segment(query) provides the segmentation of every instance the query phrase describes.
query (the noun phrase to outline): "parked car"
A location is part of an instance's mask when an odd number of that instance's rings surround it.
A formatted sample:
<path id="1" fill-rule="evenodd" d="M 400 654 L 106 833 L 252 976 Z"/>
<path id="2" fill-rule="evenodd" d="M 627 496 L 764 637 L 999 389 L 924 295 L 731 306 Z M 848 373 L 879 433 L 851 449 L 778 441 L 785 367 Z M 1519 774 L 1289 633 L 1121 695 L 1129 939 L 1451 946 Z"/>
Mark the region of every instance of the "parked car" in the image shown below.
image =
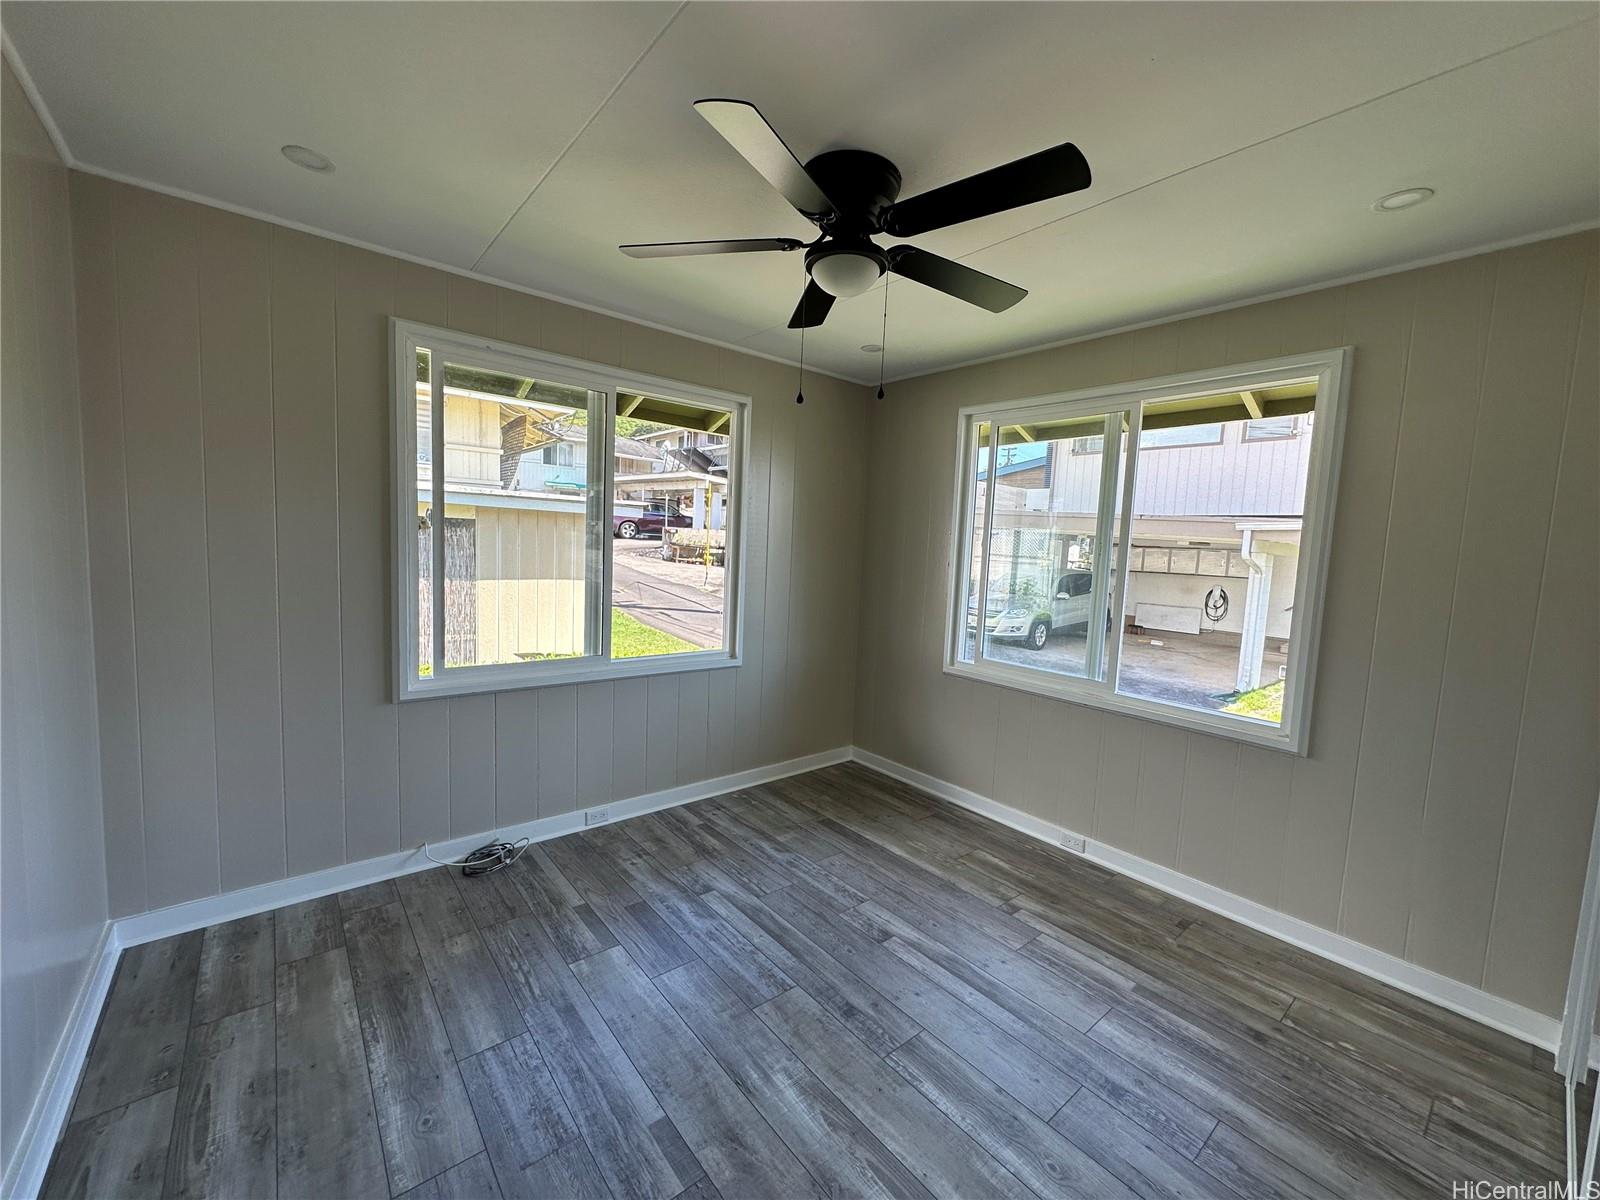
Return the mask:
<path id="1" fill-rule="evenodd" d="M 642 506 L 634 505 L 616 507 L 613 514 L 613 532 L 615 537 L 630 539 L 645 537 L 660 537 L 664 528 L 690 528 L 692 523 L 690 517 L 670 502 L 650 502 Z"/>
<path id="2" fill-rule="evenodd" d="M 1080 630 L 1087 632 L 1092 600 L 1093 576 L 1091 571 L 1074 569 L 1058 577 L 1053 597 L 1047 601 L 1036 595 L 991 591 L 985 609 L 985 627 L 988 638 L 1005 641 L 1019 641 L 1032 650 L 1042 650 L 1053 633 Z M 969 633 L 976 631 L 976 605 L 969 605 L 967 624 Z"/>

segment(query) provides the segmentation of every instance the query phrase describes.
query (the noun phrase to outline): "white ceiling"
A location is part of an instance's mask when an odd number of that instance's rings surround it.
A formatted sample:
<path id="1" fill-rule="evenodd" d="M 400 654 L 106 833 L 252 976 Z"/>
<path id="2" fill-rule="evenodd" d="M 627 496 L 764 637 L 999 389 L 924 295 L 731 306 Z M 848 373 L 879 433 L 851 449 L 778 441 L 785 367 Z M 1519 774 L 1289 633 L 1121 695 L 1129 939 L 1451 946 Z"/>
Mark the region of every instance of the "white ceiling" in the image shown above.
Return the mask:
<path id="1" fill-rule="evenodd" d="M 873 149 L 898 163 L 909 195 L 1069 138 L 1082 148 L 1096 175 L 1089 191 L 915 238 L 915 243 L 1031 289 L 1020 306 L 995 316 L 900 280 L 890 288 L 890 378 L 1600 220 L 1600 19 L 1591 3 L 937 3 L 636 4 L 10 3 L 3 26 L 78 166 L 145 181 L 791 361 L 799 336 L 783 327 L 804 283 L 798 254 L 634 261 L 616 252 L 620 242 L 814 233 L 690 108 L 696 97 L 735 96 L 757 103 L 802 159 L 839 145 Z M 875 381 L 878 362 L 858 347 L 880 340 L 881 291 L 837 304 L 823 329 L 807 333 L 806 361 L 846 377 Z M 1373 214 L 1376 197 L 1413 184 L 1436 188 L 1436 199 L 1407 213 Z M 277 151 L 287 141 L 314 147 L 338 165 L 324 177 L 290 166 Z"/>

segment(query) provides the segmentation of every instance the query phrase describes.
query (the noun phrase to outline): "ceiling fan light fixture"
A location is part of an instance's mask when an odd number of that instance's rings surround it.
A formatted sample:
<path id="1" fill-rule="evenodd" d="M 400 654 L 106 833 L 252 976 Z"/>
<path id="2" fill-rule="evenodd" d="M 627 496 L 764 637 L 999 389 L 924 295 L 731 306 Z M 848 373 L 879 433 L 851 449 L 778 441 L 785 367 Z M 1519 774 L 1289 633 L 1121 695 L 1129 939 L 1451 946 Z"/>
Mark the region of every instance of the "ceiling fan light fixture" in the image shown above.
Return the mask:
<path id="1" fill-rule="evenodd" d="M 885 264 L 881 258 L 862 252 L 851 250 L 841 250 L 813 257 L 808 266 L 811 277 L 819 287 L 838 298 L 846 298 L 863 294 L 875 285 L 884 272 Z"/>

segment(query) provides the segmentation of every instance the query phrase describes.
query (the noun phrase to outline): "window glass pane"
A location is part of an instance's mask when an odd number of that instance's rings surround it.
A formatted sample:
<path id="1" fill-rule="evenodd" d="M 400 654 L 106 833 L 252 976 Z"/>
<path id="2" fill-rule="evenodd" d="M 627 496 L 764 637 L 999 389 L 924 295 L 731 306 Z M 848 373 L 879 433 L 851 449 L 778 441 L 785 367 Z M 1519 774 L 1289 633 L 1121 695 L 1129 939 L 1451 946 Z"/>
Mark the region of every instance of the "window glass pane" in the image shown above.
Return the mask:
<path id="1" fill-rule="evenodd" d="M 1292 436 L 1296 432 L 1298 425 L 1298 417 L 1292 416 L 1270 417 L 1245 422 L 1244 440 L 1261 440 Z"/>
<path id="2" fill-rule="evenodd" d="M 1293 636 L 1294 596 L 1312 438 L 1307 424 L 1299 436 L 1278 438 L 1241 450 L 1242 429 L 1215 444 L 1179 455 L 1153 454 L 1139 460 L 1131 535 L 1136 559 L 1131 559 L 1127 612 L 1130 629 L 1121 642 L 1117 689 L 1123 694 L 1280 725 L 1289 647 Z"/>
<path id="3" fill-rule="evenodd" d="M 990 427 L 987 423 L 969 422 L 964 460 L 966 464 L 967 488 L 971 498 L 969 510 L 965 516 L 966 528 L 971 531 L 970 546 L 963 590 L 963 625 L 957 656 L 960 661 L 970 663 L 974 661 L 983 546 L 985 542 L 985 525 L 989 474 L 988 470 Z"/>
<path id="4" fill-rule="evenodd" d="M 1105 417 L 1096 414 L 1071 427 L 1052 424 L 1053 438 L 1042 438 L 1018 426 L 1003 426 L 992 482 L 994 490 L 992 525 L 988 531 L 989 563 L 987 592 L 983 609 L 983 658 L 1063 675 L 1100 677 L 1099 663 L 1090 664 L 1090 628 L 1105 615 L 1094 611 L 1096 573 L 1108 568 L 1097 554 L 1097 527 L 1102 485 L 1102 455 L 1073 454 L 1074 430 L 1105 429 Z M 987 480 L 986 462 L 980 465 L 980 478 Z"/>
<path id="5" fill-rule="evenodd" d="M 1222 439 L 1222 423 L 1201 424 L 1142 430 L 1140 441 L 1140 449 L 1216 444 Z M 1098 435 L 1073 439 L 1071 449 L 1074 454 L 1100 454 L 1103 446 L 1103 437 Z"/>
<path id="6" fill-rule="evenodd" d="M 621 659 L 727 649 L 727 593 L 730 517 L 734 502 L 730 464 L 735 419 L 727 411 L 682 401 L 657 400 L 621 393 L 615 419 L 611 621 L 612 658 Z"/>
<path id="7" fill-rule="evenodd" d="M 432 536 L 433 482 L 431 410 L 431 350 L 417 349 L 415 358 L 416 464 L 417 486 L 416 524 L 417 580 L 417 677 L 426 679 L 433 675 L 433 540 Z"/>
<path id="8" fill-rule="evenodd" d="M 1217 444 L 1222 441 L 1222 423 L 1208 423 L 1141 430 L 1140 449 Z"/>
<path id="9" fill-rule="evenodd" d="M 444 482 L 443 560 L 445 613 L 444 666 L 451 668 L 575 657 L 584 654 L 589 635 L 586 600 L 588 494 L 587 490 L 588 390 L 451 363 L 444 366 Z M 552 447 L 567 451 L 550 464 L 544 451 Z"/>

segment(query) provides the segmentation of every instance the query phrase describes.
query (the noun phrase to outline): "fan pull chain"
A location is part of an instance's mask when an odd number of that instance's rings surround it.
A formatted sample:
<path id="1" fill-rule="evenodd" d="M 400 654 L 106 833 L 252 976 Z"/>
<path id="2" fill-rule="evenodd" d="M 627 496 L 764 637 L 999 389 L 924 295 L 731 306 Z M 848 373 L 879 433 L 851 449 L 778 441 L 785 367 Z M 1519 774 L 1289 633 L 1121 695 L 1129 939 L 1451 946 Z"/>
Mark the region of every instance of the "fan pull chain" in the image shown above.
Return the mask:
<path id="1" fill-rule="evenodd" d="M 886 334 L 887 326 L 887 314 L 890 280 L 887 273 L 884 278 L 884 286 L 882 328 L 879 347 L 880 357 L 880 379 L 876 395 L 878 400 L 883 400 L 885 396 L 884 385 L 884 376 L 887 340 Z"/>
<path id="2" fill-rule="evenodd" d="M 797 405 L 804 403 L 803 388 L 806 325 L 805 306 L 806 296 L 809 291 L 809 285 L 806 293 L 802 293 L 801 307 L 800 351 L 799 372 L 799 379 L 795 401 Z"/>

